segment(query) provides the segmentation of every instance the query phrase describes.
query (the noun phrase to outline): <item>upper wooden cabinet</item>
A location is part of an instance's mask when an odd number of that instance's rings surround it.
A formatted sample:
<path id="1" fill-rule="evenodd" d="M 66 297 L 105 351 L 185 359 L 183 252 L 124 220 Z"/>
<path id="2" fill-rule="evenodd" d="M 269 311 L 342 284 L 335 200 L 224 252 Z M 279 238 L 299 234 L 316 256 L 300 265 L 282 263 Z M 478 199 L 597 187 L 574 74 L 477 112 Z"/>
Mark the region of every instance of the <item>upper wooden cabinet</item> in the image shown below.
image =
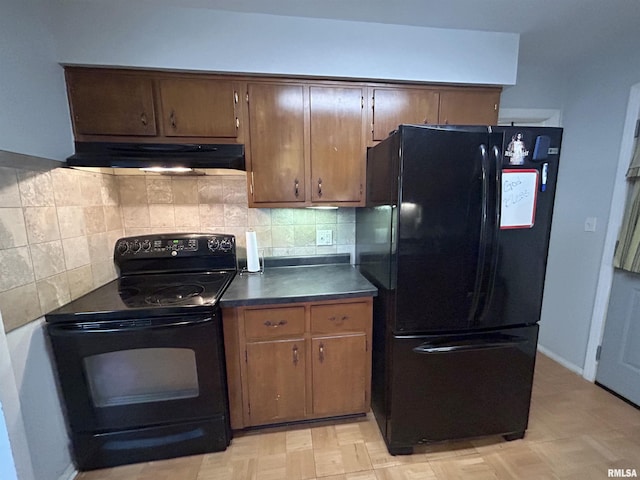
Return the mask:
<path id="1" fill-rule="evenodd" d="M 277 83 L 263 82 L 249 83 L 247 96 L 250 139 L 249 160 L 249 206 L 264 207 L 327 205 L 357 206 L 362 204 L 365 167 L 365 88 L 328 84 L 310 84 L 302 81 Z"/>
<path id="2" fill-rule="evenodd" d="M 438 124 L 438 116 L 440 95 L 439 91 L 432 89 L 404 88 L 374 88 L 372 94 L 372 141 L 382 141 L 401 124 Z"/>
<path id="3" fill-rule="evenodd" d="M 269 77 L 104 68 L 66 67 L 65 72 L 75 139 L 81 141 L 160 143 L 237 143 L 245 145 L 249 207 L 363 206 L 365 200 L 366 148 L 384 139 L 400 124 L 435 124 L 492 125 L 497 123 L 501 88 L 494 87 L 473 87 Z"/>
<path id="4" fill-rule="evenodd" d="M 251 205 L 259 205 L 267 203 L 285 203 L 291 205 L 304 203 L 306 198 L 305 147 L 305 94 L 303 85 L 290 84 L 248 83 L 249 136 L 251 140 L 248 154 L 250 158 L 251 172 L 249 180 L 249 201 Z"/>
<path id="5" fill-rule="evenodd" d="M 490 89 L 473 89 L 441 90 L 440 95 L 439 123 L 451 125 L 496 125 L 498 120 L 498 115 L 500 95 L 500 90 L 495 88 Z"/>
<path id="6" fill-rule="evenodd" d="M 66 69 L 66 78 L 72 121 L 76 137 L 84 135 L 106 135 L 151 136 L 157 135 L 152 79 L 131 74 L 89 69 Z"/>
<path id="7" fill-rule="evenodd" d="M 229 79 L 211 75 L 76 67 L 67 67 L 65 71 L 68 95 L 75 137 L 79 141 L 93 141 L 179 143 L 203 142 L 244 143 L 240 95 L 245 89 L 244 84 L 236 79 Z"/>
<path id="8" fill-rule="evenodd" d="M 158 82 L 162 113 L 162 123 L 165 136 L 172 137 L 203 137 L 236 138 L 238 133 L 239 126 L 239 114 L 235 111 L 240 99 L 238 89 L 231 81 L 224 81 L 183 77 L 176 78 L 161 78 Z"/>
<path id="9" fill-rule="evenodd" d="M 370 89 L 372 102 L 371 111 L 371 128 L 370 145 L 383 140 L 401 124 L 428 124 L 497 125 L 500 94 L 500 88 L 477 88 L 463 87 L 447 88 L 439 87 L 421 88 L 413 86 L 398 86 L 394 87 L 374 87 Z"/>
<path id="10" fill-rule="evenodd" d="M 311 201 L 316 204 L 328 202 L 332 204 L 359 203 L 363 200 L 363 191 L 365 168 L 365 147 L 363 131 L 364 121 L 364 89 L 356 87 L 352 88 L 333 86 L 310 86 L 310 119 Z"/>

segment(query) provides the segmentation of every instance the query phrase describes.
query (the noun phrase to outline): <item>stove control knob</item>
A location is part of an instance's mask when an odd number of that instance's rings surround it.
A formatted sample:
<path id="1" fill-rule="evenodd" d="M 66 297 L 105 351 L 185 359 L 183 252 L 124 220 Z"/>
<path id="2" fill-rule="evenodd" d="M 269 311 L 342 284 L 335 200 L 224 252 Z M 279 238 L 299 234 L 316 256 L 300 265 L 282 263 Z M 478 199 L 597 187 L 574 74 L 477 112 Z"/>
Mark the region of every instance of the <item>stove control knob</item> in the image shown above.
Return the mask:
<path id="1" fill-rule="evenodd" d="M 134 240 L 134 241 L 130 247 L 133 253 L 137 253 L 141 249 L 141 245 L 139 241 L 138 240 Z"/>
<path id="2" fill-rule="evenodd" d="M 230 239 L 226 238 L 225 238 L 220 241 L 220 250 L 225 251 L 225 252 L 231 250 L 232 247 Z"/>
<path id="3" fill-rule="evenodd" d="M 175 257 L 176 255 L 177 257 L 178 253 L 176 250 L 172 250 L 171 252 L 171 256 Z"/>
<path id="4" fill-rule="evenodd" d="M 214 251 L 218 250 L 220 247 L 220 243 L 218 239 L 219 238 L 213 237 L 210 239 L 207 242 L 209 250 Z"/>
<path id="5" fill-rule="evenodd" d="M 151 247 L 151 242 L 148 240 L 144 240 L 141 245 L 142 249 L 145 251 L 149 251 Z"/>
<path id="6" fill-rule="evenodd" d="M 118 254 L 122 255 L 128 252 L 129 250 L 129 246 L 127 242 L 125 241 L 120 241 L 117 246 L 117 250 Z"/>

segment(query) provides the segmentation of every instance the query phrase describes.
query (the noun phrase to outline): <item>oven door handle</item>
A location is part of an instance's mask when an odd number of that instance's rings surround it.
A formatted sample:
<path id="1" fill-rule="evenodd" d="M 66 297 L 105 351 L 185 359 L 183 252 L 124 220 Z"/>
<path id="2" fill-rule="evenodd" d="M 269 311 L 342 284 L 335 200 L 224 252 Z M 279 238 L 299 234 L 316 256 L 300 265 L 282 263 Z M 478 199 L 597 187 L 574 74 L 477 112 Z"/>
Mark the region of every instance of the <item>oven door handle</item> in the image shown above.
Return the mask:
<path id="1" fill-rule="evenodd" d="M 155 330 L 169 328 L 194 326 L 213 321 L 213 317 L 209 316 L 207 317 L 187 320 L 183 319 L 178 320 L 173 317 L 173 321 L 161 322 L 154 323 L 150 320 L 115 320 L 91 322 L 81 322 L 54 324 L 48 324 L 48 330 L 50 334 L 67 335 L 89 334 L 96 333 L 109 333 Z"/>

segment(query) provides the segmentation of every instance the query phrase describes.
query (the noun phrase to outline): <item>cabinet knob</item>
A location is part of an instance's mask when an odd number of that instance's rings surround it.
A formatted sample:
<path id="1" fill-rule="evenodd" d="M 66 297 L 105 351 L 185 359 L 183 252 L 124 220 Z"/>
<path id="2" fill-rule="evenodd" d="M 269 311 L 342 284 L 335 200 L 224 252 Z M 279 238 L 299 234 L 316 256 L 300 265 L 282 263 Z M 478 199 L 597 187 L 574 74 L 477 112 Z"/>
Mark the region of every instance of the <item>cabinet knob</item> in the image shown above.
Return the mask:
<path id="1" fill-rule="evenodd" d="M 322 197 L 322 180 L 320 177 L 318 180 L 318 196 L 321 197 Z"/>
<path id="2" fill-rule="evenodd" d="M 294 345 L 292 350 L 293 356 L 293 362 L 294 366 L 297 366 L 299 360 L 298 357 L 298 349 L 297 345 Z"/>
<path id="3" fill-rule="evenodd" d="M 296 178 L 294 181 L 294 191 L 296 199 L 298 196 L 299 198 L 299 180 Z"/>
<path id="4" fill-rule="evenodd" d="M 319 361 L 322 363 L 324 360 L 324 346 L 321 342 L 319 346 Z"/>
<path id="5" fill-rule="evenodd" d="M 176 116 L 174 111 L 173 109 L 170 113 L 170 124 L 173 129 L 176 129 L 177 127 Z"/>
<path id="6" fill-rule="evenodd" d="M 143 125 L 146 126 L 147 126 L 148 122 L 147 117 L 145 112 L 142 112 L 140 116 L 140 120 Z"/>

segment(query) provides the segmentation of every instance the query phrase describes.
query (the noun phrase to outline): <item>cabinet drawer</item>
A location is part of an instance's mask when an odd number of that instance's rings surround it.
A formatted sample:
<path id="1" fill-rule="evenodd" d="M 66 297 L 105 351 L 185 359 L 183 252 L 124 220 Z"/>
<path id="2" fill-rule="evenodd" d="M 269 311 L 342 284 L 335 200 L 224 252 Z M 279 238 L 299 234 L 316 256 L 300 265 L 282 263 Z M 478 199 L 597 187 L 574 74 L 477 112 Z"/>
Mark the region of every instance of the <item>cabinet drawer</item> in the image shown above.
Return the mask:
<path id="1" fill-rule="evenodd" d="M 366 331 L 368 325 L 371 321 L 371 317 L 368 303 L 354 303 L 323 305 L 311 305 L 311 325 L 312 333 L 326 333 L 343 332 Z"/>
<path id="2" fill-rule="evenodd" d="M 305 310 L 303 305 L 298 307 L 292 307 L 252 310 L 246 310 L 244 313 L 244 320 L 245 334 L 247 339 L 253 339 L 270 338 L 297 335 L 303 335 L 305 330 Z"/>

